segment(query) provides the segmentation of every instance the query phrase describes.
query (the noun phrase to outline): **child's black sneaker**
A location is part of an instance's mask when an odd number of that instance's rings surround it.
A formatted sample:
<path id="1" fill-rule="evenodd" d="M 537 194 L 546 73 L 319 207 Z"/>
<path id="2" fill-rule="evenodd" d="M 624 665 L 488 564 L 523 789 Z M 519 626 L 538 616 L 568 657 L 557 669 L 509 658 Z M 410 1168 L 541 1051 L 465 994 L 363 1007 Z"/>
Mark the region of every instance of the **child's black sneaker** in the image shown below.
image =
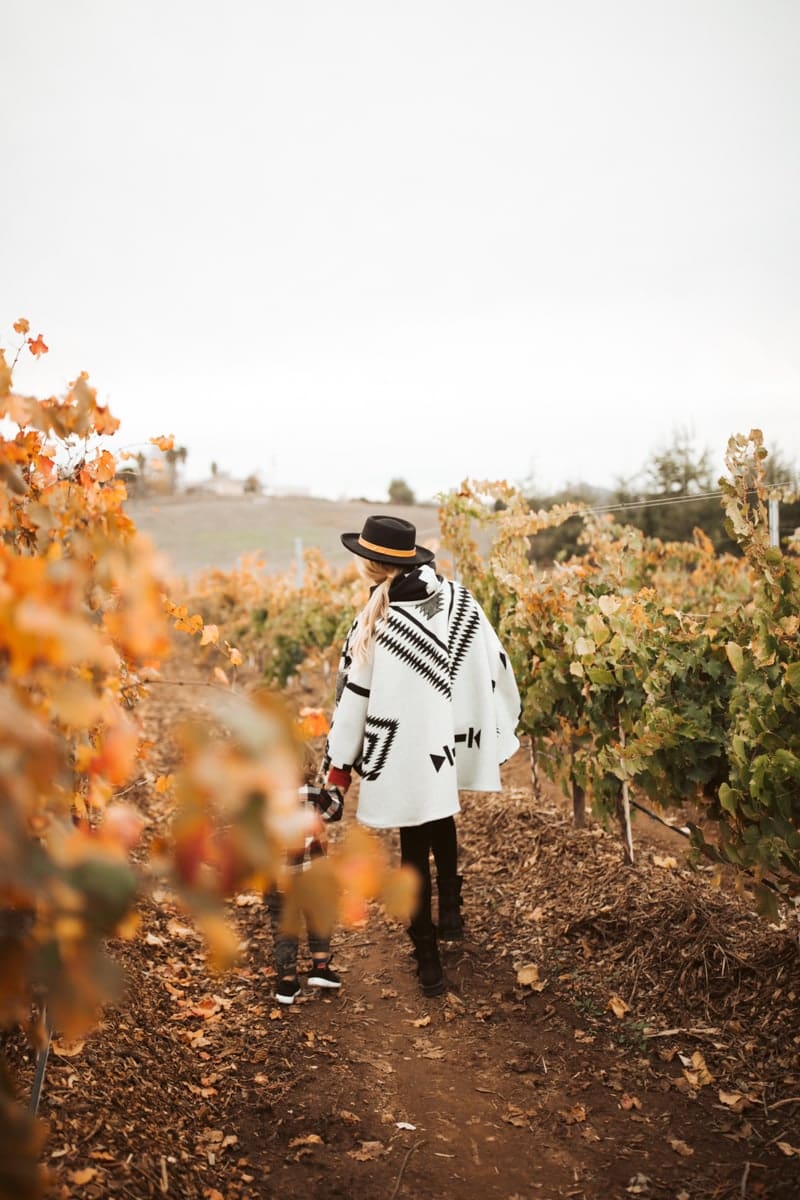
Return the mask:
<path id="1" fill-rule="evenodd" d="M 323 961 L 315 963 L 307 979 L 309 985 L 322 988 L 337 989 L 341 987 L 341 979 L 337 973 L 332 970 L 328 962 L 323 960 Z"/>
<path id="2" fill-rule="evenodd" d="M 276 988 L 275 997 L 279 1004 L 291 1005 L 301 990 L 299 982 L 296 977 L 279 979 Z"/>

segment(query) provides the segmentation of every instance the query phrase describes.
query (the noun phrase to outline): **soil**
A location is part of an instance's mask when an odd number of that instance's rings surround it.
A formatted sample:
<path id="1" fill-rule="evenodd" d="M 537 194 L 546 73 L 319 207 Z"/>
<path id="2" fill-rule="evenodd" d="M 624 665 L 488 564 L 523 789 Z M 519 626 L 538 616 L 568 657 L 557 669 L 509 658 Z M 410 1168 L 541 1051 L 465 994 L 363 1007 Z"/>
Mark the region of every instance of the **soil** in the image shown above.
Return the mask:
<path id="1" fill-rule="evenodd" d="M 448 986 L 444 996 L 428 999 L 419 992 L 405 931 L 375 908 L 365 926 L 335 933 L 335 967 L 344 980 L 340 992 L 304 988 L 293 1007 L 276 1005 L 267 914 L 259 895 L 243 895 L 231 906 L 242 933 L 239 967 L 223 978 L 208 974 L 201 942 L 169 895 L 143 901 L 141 935 L 112 949 L 127 971 L 128 992 L 83 1044 L 53 1043 L 40 1111 L 50 1130 L 45 1152 L 56 1197 L 167 1197 L 215 1200 L 308 1197 L 354 1200 L 556 1200 L 612 1200 L 634 1196 L 674 1200 L 795 1200 L 800 1194 L 800 957 L 790 936 L 755 916 L 749 905 L 683 864 L 681 839 L 637 827 L 637 866 L 623 868 L 617 837 L 594 823 L 576 831 L 560 795 L 551 789 L 534 799 L 525 747 L 505 767 L 502 795 L 465 795 L 459 820 L 467 937 L 442 947 Z M 164 686 L 147 701 L 144 714 L 159 774 L 175 766 L 168 730 L 181 711 L 201 703 L 198 688 Z M 166 817 L 163 798 L 143 786 L 136 796 L 157 827 Z M 295 682 L 294 702 L 330 702 L 309 678 Z M 29 1086 L 33 1056 L 19 1050 L 22 1087 Z M 355 818 L 354 788 L 342 827 Z M 388 834 L 389 849 L 398 856 L 396 834 Z"/>

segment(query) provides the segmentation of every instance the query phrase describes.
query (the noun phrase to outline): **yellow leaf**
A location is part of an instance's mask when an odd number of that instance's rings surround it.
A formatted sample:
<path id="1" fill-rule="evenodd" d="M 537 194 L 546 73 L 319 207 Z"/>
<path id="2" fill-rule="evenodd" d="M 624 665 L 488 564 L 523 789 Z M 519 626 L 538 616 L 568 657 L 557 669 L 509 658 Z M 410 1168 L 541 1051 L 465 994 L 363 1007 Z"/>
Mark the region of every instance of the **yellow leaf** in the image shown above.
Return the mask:
<path id="1" fill-rule="evenodd" d="M 203 646 L 217 643 L 219 639 L 219 630 L 217 624 L 209 624 L 203 626 L 200 644 Z"/>
<path id="2" fill-rule="evenodd" d="M 663 856 L 657 854 L 653 856 L 653 864 L 663 869 L 672 870 L 677 869 L 678 863 L 676 859 L 672 856 Z"/>
<path id="3" fill-rule="evenodd" d="M 713 1082 L 713 1076 L 708 1069 L 701 1051 L 697 1051 L 692 1054 L 691 1060 L 693 1071 L 696 1073 L 699 1086 L 704 1086 Z"/>
<path id="4" fill-rule="evenodd" d="M 100 718 L 103 707 L 103 701 L 92 686 L 79 680 L 67 680 L 53 692 L 51 703 L 52 715 L 68 727 L 81 730 L 91 728 Z"/>
<path id="5" fill-rule="evenodd" d="M 629 1010 L 629 1006 L 622 998 L 615 994 L 609 999 L 607 1007 L 611 1010 L 618 1019 L 622 1019 Z"/>
<path id="6" fill-rule="evenodd" d="M 54 1054 L 61 1057 L 74 1057 L 80 1054 L 83 1050 L 85 1046 L 85 1040 L 80 1039 L 63 1041 L 59 1039 L 54 1039 L 52 1046 Z"/>
<path id="7" fill-rule="evenodd" d="M 239 938 L 237 933 L 222 916 L 212 913 L 198 915 L 197 923 L 206 941 L 209 965 L 213 971 L 222 972 L 230 967 L 235 960 L 238 952 Z"/>
<path id="8" fill-rule="evenodd" d="M 241 653 L 236 647 L 231 647 L 228 652 L 228 656 L 229 660 L 233 666 L 238 666 L 242 664 L 243 658 Z"/>
<path id="9" fill-rule="evenodd" d="M 96 1168 L 89 1167 L 68 1172 L 68 1177 L 72 1183 L 79 1186 L 90 1182 L 98 1173 Z"/>
<path id="10" fill-rule="evenodd" d="M 174 435 L 162 435 L 150 439 L 150 443 L 154 445 L 164 452 L 174 449 Z"/>
<path id="11" fill-rule="evenodd" d="M 521 985 L 530 985 L 539 981 L 539 967 L 535 964 L 528 964 L 519 968 L 516 973 L 517 983 Z"/>
<path id="12" fill-rule="evenodd" d="M 743 667 L 744 660 L 742 647 L 735 642 L 729 641 L 726 645 L 726 654 L 733 669 L 737 674 L 740 673 Z"/>
<path id="13" fill-rule="evenodd" d="M 156 780 L 154 785 L 156 793 L 163 794 L 169 791 L 172 787 L 174 783 L 174 774 L 160 775 Z"/>

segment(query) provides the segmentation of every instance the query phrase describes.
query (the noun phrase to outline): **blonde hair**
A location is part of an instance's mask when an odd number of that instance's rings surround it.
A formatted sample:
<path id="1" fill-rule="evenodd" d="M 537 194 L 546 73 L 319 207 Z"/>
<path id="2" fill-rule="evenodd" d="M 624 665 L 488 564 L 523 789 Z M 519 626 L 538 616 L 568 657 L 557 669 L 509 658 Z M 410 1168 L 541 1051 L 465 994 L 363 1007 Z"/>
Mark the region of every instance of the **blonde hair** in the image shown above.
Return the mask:
<path id="1" fill-rule="evenodd" d="M 385 619 L 389 606 L 389 589 L 395 578 L 402 573 L 402 569 L 385 563 L 370 560 L 359 557 L 357 564 L 359 571 L 374 587 L 369 599 L 359 615 L 357 628 L 351 645 L 351 649 L 354 660 L 363 662 L 366 658 L 378 624 Z"/>

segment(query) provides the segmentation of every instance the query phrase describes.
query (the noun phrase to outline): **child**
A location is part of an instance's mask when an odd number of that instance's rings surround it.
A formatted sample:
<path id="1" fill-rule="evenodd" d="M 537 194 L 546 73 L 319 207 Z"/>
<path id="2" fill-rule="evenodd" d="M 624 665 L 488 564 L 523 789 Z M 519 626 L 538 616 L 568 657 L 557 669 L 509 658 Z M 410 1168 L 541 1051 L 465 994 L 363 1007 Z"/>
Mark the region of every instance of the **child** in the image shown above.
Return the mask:
<path id="1" fill-rule="evenodd" d="M 438 995 L 445 989 L 432 913 L 431 851 L 438 871 L 438 937 L 447 941 L 464 935 L 460 910 L 462 877 L 457 874 L 457 838 L 454 817 L 460 810 L 458 790 L 500 791 L 499 765 L 516 751 L 520 699 L 510 662 L 485 614 L 466 587 L 435 574 L 432 551 L 417 545 L 414 524 L 391 516 L 369 516 L 361 532 L 340 535 L 373 585 L 367 602 L 348 633 L 341 656 L 334 713 L 324 761 L 328 784 L 346 791 L 354 768 L 361 777 L 357 818 L 371 828 L 399 828 L 402 861 L 415 867 L 421 878 L 421 894 L 409 928 L 423 994 Z"/>
<path id="2" fill-rule="evenodd" d="M 273 936 L 273 951 L 277 978 L 275 997 L 279 1004 L 292 1005 L 301 988 L 297 975 L 299 939 L 296 929 L 302 905 L 297 902 L 290 884 L 288 893 L 291 903 L 287 905 L 287 896 L 276 884 L 265 895 Z M 306 908 L 305 915 L 309 951 L 312 957 L 312 968 L 306 982 L 311 986 L 330 989 L 341 988 L 341 978 L 331 967 L 330 931 L 319 928 L 312 908 Z M 321 788 L 307 782 L 299 791 L 301 801 L 320 814 L 324 822 L 338 821 L 341 817 L 343 808 L 343 794 L 334 786 Z M 324 856 L 326 852 L 324 836 L 313 835 L 306 838 L 304 848 L 288 856 L 287 871 L 295 875 L 309 867 L 311 862 Z"/>

